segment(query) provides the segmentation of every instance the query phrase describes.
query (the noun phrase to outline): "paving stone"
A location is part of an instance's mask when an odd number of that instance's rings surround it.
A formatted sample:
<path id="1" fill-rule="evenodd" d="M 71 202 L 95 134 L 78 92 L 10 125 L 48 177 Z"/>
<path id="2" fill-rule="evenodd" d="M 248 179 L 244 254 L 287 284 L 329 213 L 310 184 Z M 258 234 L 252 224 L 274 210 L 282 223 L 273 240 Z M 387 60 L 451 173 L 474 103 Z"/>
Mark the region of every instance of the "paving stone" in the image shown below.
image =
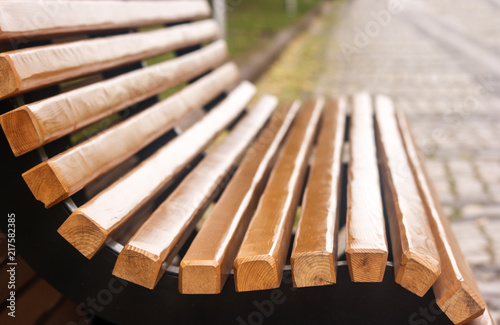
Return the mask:
<path id="1" fill-rule="evenodd" d="M 452 223 L 452 228 L 458 240 L 460 247 L 470 265 L 483 264 L 491 263 L 491 258 L 487 251 L 488 243 L 486 239 L 480 230 L 476 221 L 461 221 Z"/>
<path id="2" fill-rule="evenodd" d="M 435 179 L 435 178 L 431 176 L 430 178 L 435 189 L 441 202 L 446 203 L 451 203 L 455 201 L 456 199 L 451 189 L 451 187 L 448 179 Z"/>
<path id="3" fill-rule="evenodd" d="M 483 205 L 481 204 L 468 204 L 463 206 L 461 210 L 463 218 L 478 218 L 483 217 L 498 218 L 500 221 L 500 205 L 496 204 Z M 497 236 L 500 236 L 500 231 Z"/>
<path id="4" fill-rule="evenodd" d="M 500 203 L 500 183 L 496 183 L 496 182 L 492 184 L 491 183 L 487 183 L 488 191 L 494 203 Z"/>
<path id="5" fill-rule="evenodd" d="M 464 176 L 474 177 L 474 170 L 471 161 L 457 160 L 451 160 L 453 161 L 449 161 L 448 165 L 450 170 L 452 174 L 456 175 L 460 175 L 460 177 L 466 177 Z"/>
<path id="6" fill-rule="evenodd" d="M 484 185 L 479 182 L 478 180 L 469 176 L 462 176 L 459 174 L 454 177 L 455 190 L 460 200 L 467 202 L 474 202 L 483 203 L 489 201 L 489 197 L 484 189 Z"/>
<path id="7" fill-rule="evenodd" d="M 491 242 L 491 248 L 494 255 L 494 259 L 496 263 L 500 264 L 500 219 L 495 219 L 489 218 L 483 227 Z M 500 206 L 496 209 L 500 210 Z M 500 214 L 496 216 L 500 218 Z M 500 289 L 498 292 L 500 296 Z"/>
<path id="8" fill-rule="evenodd" d="M 445 201 L 442 206 L 443 207 L 443 211 L 448 218 L 452 218 L 454 215 L 455 211 L 455 207 L 448 205 Z"/>
<path id="9" fill-rule="evenodd" d="M 500 185 L 500 165 L 498 162 L 490 161 L 478 161 L 475 163 L 477 167 L 476 167 L 479 174 L 482 179 L 489 183 L 496 183 Z"/>

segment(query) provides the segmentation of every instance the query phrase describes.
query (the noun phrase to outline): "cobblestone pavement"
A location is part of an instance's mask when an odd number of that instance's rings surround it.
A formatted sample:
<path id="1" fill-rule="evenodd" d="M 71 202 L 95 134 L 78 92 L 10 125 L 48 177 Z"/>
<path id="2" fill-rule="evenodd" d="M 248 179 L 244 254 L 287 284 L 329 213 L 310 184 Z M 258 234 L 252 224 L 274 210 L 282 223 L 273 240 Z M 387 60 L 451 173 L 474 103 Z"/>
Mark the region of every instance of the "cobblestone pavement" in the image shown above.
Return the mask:
<path id="1" fill-rule="evenodd" d="M 482 292 L 496 321 L 500 323 L 500 92 L 500 0 L 460 1 L 424 1 L 420 0 L 392 1 L 357 0 L 347 2 L 336 11 L 337 23 L 317 33 L 331 33 L 324 56 L 325 69 L 318 82 L 317 94 L 345 94 L 364 90 L 390 95 L 398 106 L 404 109 L 411 121 L 419 145 L 427 158 L 427 166 L 463 251 L 475 274 Z"/>

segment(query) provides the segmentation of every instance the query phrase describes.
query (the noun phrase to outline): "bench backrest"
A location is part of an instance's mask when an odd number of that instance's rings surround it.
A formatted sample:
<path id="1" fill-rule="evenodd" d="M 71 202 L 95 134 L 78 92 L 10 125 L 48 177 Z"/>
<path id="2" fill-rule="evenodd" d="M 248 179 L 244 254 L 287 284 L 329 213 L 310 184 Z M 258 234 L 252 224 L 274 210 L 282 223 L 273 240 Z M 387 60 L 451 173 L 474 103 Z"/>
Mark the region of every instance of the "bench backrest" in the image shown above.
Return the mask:
<path id="1" fill-rule="evenodd" d="M 49 207 L 80 191 L 120 164 L 130 166 L 135 155 L 142 153 L 142 159 L 196 120 L 225 96 L 225 91 L 235 86 L 239 78 L 238 71 L 234 63 L 226 63 L 228 56 L 225 41 L 217 40 L 218 30 L 215 22 L 209 19 L 210 9 L 207 1 L 157 1 L 122 2 L 102 1 L 90 4 L 72 1 L 1 3 L 0 39 L 9 40 L 11 47 L 21 48 L 0 54 L 0 67 L 1 75 L 0 96 L 11 110 L 0 116 L 0 123 L 16 157 L 36 149 L 49 159 L 27 171 L 23 176 L 36 198 Z M 244 94 L 253 93 L 253 87 L 247 84 L 241 88 Z M 248 95 L 236 100 L 244 109 Z M 170 59 L 153 65 L 151 57 L 162 55 L 155 61 Z M 98 190 L 103 188 L 102 179 Z"/>

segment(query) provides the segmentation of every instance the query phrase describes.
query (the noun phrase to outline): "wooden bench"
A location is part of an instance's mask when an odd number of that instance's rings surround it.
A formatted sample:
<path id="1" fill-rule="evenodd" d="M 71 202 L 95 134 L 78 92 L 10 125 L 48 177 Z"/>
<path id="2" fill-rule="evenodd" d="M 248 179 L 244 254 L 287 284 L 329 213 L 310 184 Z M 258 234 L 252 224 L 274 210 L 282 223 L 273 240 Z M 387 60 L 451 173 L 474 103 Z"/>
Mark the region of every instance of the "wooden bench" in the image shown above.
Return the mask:
<path id="1" fill-rule="evenodd" d="M 96 313 L 114 322 L 205 321 L 256 323 L 263 321 L 326 321 L 417 323 L 423 317 L 421 305 L 435 313 L 430 316 L 442 323 L 492 322 L 470 269 L 459 248 L 430 181 L 404 114 L 385 96 L 362 94 L 335 99 L 322 98 L 278 104 L 278 98 L 267 96 L 251 101 L 257 89 L 250 82 L 240 81 L 237 66 L 229 61 L 225 42 L 220 40 L 206 0 L 133 2 L 25 1 L 0 3 L 0 39 L 6 51 L 0 54 L 0 95 L 3 100 L 0 121 L 5 136 L 2 140 L 4 186 L 1 193 L 17 216 L 18 249 L 39 273 L 65 295 L 83 304 L 82 312 L 92 318 Z M 152 65 L 150 57 L 168 52 L 171 59 Z M 87 303 L 95 296 L 101 307 Z"/>

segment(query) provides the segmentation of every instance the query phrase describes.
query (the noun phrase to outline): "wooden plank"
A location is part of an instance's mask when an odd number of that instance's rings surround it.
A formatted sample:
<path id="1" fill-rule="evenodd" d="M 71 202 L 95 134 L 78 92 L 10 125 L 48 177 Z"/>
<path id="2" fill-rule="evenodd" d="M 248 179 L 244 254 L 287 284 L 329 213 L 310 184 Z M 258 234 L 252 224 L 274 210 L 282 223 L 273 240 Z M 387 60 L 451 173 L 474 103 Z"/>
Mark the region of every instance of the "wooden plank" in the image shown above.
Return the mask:
<path id="1" fill-rule="evenodd" d="M 426 206 L 429 221 L 437 246 L 441 263 L 441 275 L 433 285 L 433 289 L 438 305 L 454 323 L 465 323 L 476 318 L 484 312 L 486 305 L 482 297 L 471 270 L 464 256 L 454 235 L 449 222 L 443 210 L 435 190 L 424 166 L 424 160 L 417 148 L 407 120 L 402 111 L 397 111 L 397 117 L 411 165 L 412 171 L 417 181 L 420 194 Z"/>
<path id="2" fill-rule="evenodd" d="M 326 285 L 336 283 L 337 237 L 341 172 L 342 163 L 341 158 L 344 139 L 346 114 L 346 101 L 344 97 L 336 101 L 330 101 L 326 104 L 317 145 L 315 151 L 315 156 L 303 200 L 301 213 L 295 238 L 291 259 L 293 286 L 300 287 Z"/>
<path id="3" fill-rule="evenodd" d="M 152 290 L 160 278 L 194 228 L 206 207 L 222 189 L 223 179 L 227 177 L 232 168 L 244 153 L 270 116 L 276 105 L 277 101 L 275 97 L 264 97 L 257 104 L 236 126 L 223 141 L 210 151 L 200 163 L 182 182 L 167 199 L 157 209 L 133 236 L 119 255 L 113 271 L 114 275 Z"/>
<path id="4" fill-rule="evenodd" d="M 21 42 L 37 36 L 53 35 L 97 30 L 116 29 L 120 28 L 178 22 L 208 17 L 211 11 L 206 0 L 192 0 L 188 2 L 182 1 L 41 1 L 0 1 L 0 40 L 10 39 Z"/>
<path id="5" fill-rule="evenodd" d="M 148 57 L 205 42 L 215 39 L 218 34 L 217 24 L 212 19 L 188 24 L 184 24 L 143 33 L 135 33 L 116 36 L 97 38 L 67 43 L 37 47 L 8 52 L 0 54 L 0 72 L 5 78 L 0 79 L 0 99 L 76 77 L 89 74 L 141 60 Z"/>
<path id="6" fill-rule="evenodd" d="M 318 99 L 307 103 L 304 109 L 298 115 L 271 174 L 254 216 L 250 224 L 234 263 L 236 292 L 267 289 L 279 287 L 282 278 L 284 266 L 289 245 L 294 218 L 305 180 L 305 175 L 311 149 L 313 143 L 324 104 L 324 100 Z"/>
<path id="7" fill-rule="evenodd" d="M 207 218 L 180 264 L 179 277 L 179 291 L 184 294 L 215 294 L 220 293 L 231 271 L 233 263 L 244 235 L 278 154 L 281 145 L 300 106 L 300 102 L 296 101 L 295 103 L 285 104 L 281 106 L 245 157 L 241 164 L 212 211 Z"/>
<path id="8" fill-rule="evenodd" d="M 46 207 L 50 207 L 75 193 L 94 180 L 127 159 L 173 127 L 179 120 L 206 104 L 227 88 L 237 82 L 239 76 L 237 66 L 233 63 L 227 63 L 174 95 L 142 112 L 122 122 L 94 137 L 46 161 L 23 173 L 23 177 L 36 198 L 44 203 Z"/>
<path id="9" fill-rule="evenodd" d="M 346 229 L 346 254 L 351 280 L 355 282 L 382 282 L 385 272 L 388 254 L 388 249 L 385 228 L 385 224 L 379 176 L 373 116 L 372 100 L 370 94 L 364 93 L 354 96 L 351 117 L 350 140 L 350 154 L 348 183 Z"/>
<path id="10" fill-rule="evenodd" d="M 224 41 L 218 41 L 199 50 L 172 60 L 127 73 L 111 79 L 100 82 L 30 104 L 28 104 L 0 116 L 0 122 L 15 156 L 23 154 L 99 120 L 104 117 L 119 111 L 140 101 L 157 94 L 162 91 L 189 80 L 201 74 L 222 64 L 227 58 L 227 48 Z"/>
<path id="11" fill-rule="evenodd" d="M 423 296 L 437 279 L 440 273 L 439 256 L 426 213 L 424 204 L 419 194 L 416 182 L 411 172 L 411 168 L 404 147 L 397 123 L 392 102 L 389 98 L 382 96 L 376 96 L 375 101 L 376 123 L 377 137 L 385 202 L 388 215 L 396 282 L 419 296 Z"/>
<path id="12" fill-rule="evenodd" d="M 213 109 L 201 120 L 189 129 L 170 142 L 119 180 L 71 214 L 57 231 L 85 256 L 90 259 L 105 243 L 109 235 L 154 197 L 173 180 L 176 175 L 191 161 L 226 127 L 242 112 L 256 91 L 255 87 L 247 82 L 243 82 L 224 99 L 217 107 Z"/>

